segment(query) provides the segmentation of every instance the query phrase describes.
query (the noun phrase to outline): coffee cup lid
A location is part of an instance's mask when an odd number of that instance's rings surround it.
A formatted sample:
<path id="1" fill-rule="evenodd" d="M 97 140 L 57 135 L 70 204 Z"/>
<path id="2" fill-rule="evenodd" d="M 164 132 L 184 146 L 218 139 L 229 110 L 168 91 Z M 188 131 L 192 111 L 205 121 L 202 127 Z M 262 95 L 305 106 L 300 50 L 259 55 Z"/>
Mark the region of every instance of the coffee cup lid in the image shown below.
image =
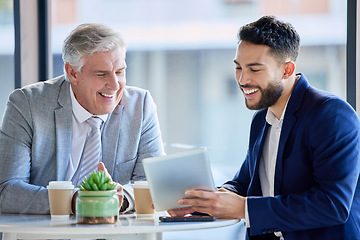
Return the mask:
<path id="1" fill-rule="evenodd" d="M 133 185 L 134 188 L 149 188 L 148 183 L 147 181 L 135 181 Z"/>
<path id="2" fill-rule="evenodd" d="M 74 186 L 71 181 L 51 181 L 47 187 L 47 189 L 74 189 Z"/>

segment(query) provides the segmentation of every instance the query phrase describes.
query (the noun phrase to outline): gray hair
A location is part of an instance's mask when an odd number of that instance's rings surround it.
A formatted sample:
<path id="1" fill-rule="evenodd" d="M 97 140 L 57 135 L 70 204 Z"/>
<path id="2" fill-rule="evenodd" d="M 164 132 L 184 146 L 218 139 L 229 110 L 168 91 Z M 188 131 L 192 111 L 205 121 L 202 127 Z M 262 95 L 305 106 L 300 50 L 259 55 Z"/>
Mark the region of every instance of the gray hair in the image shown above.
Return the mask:
<path id="1" fill-rule="evenodd" d="M 110 28 L 104 25 L 100 24 L 81 24 L 73 30 L 65 40 L 63 45 L 62 52 L 63 63 L 67 62 L 74 67 L 80 72 L 84 64 L 84 60 L 83 58 L 91 55 L 97 52 L 105 52 L 113 50 L 118 48 L 126 52 L 126 45 L 122 37 L 119 33 L 115 32 Z M 66 72 L 64 68 L 65 79 L 69 80 Z"/>

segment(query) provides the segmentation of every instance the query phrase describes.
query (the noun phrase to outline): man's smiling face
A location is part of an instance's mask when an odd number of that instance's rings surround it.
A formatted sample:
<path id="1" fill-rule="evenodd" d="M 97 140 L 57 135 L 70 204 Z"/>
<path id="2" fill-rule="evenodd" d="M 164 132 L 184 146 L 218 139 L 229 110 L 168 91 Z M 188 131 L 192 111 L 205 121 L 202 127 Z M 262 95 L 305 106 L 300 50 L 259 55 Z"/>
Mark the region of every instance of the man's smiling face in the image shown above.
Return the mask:
<path id="1" fill-rule="evenodd" d="M 126 82 L 126 73 L 125 50 L 119 49 L 115 49 L 107 52 L 97 52 L 83 59 L 84 64 L 80 72 L 76 71 L 77 70 L 68 64 L 68 74 L 74 94 L 77 100 L 82 107 L 92 114 L 97 115 L 107 114 L 112 112 L 119 103 L 122 97 Z"/>
<path id="2" fill-rule="evenodd" d="M 236 70 L 235 75 L 236 80 L 240 88 L 244 94 L 247 108 L 254 110 L 257 110 L 269 107 L 275 104 L 280 97 L 283 91 L 282 74 L 283 76 L 280 65 L 274 56 L 270 54 L 270 48 L 265 45 L 257 45 L 243 41 L 238 46 L 234 61 Z"/>

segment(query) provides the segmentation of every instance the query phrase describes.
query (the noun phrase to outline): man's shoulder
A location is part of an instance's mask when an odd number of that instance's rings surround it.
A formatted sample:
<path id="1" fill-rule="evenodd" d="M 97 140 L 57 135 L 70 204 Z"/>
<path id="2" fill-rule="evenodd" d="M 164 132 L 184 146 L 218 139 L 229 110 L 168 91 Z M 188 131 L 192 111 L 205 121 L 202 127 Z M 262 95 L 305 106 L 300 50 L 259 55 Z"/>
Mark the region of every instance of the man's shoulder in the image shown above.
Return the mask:
<path id="1" fill-rule="evenodd" d="M 306 96 L 311 98 L 313 100 L 322 102 L 330 100 L 338 100 L 343 101 L 342 99 L 334 94 L 321 89 L 316 88 L 312 86 L 310 86 L 306 94 Z"/>
<path id="2" fill-rule="evenodd" d="M 132 86 L 125 86 L 124 93 L 124 95 L 126 95 L 130 97 L 131 96 L 145 96 L 147 94 L 148 90 L 138 87 Z"/>
<path id="3" fill-rule="evenodd" d="M 298 88 L 296 87 L 291 97 L 290 105 L 297 104 L 296 102 L 299 102 L 303 107 L 305 104 L 305 107 L 310 109 L 313 108 L 317 109 L 316 108 L 325 104 L 333 104 L 348 105 L 348 103 L 344 100 L 334 94 L 321 89 L 319 89 L 309 84 L 308 80 L 306 78 L 302 73 L 299 82 L 300 83 Z"/>
<path id="4" fill-rule="evenodd" d="M 20 104 L 24 102 L 28 102 L 31 104 L 41 104 L 45 103 L 48 104 L 51 102 L 57 102 L 58 98 L 62 89 L 66 93 L 67 86 L 71 84 L 65 80 L 63 76 L 61 76 L 56 78 L 45 81 L 34 83 L 15 90 L 10 94 L 9 101 L 16 102 Z"/>
<path id="5" fill-rule="evenodd" d="M 308 126 L 308 129 L 314 128 L 315 129 L 325 128 L 348 129 L 350 126 L 354 128 L 359 128 L 360 124 L 359 118 L 353 107 L 343 99 L 336 95 L 326 91 L 310 86 L 309 87 L 304 94 L 299 108 L 295 112 L 293 107 L 291 112 L 296 118 L 298 123 L 305 124 Z"/>
<path id="6" fill-rule="evenodd" d="M 122 98 L 120 104 L 123 105 L 127 105 L 133 103 L 135 104 L 139 102 L 144 102 L 148 95 L 150 95 L 149 91 L 148 90 L 133 86 L 126 86 L 124 90 Z"/>
<path id="7" fill-rule="evenodd" d="M 58 91 L 62 84 L 67 83 L 63 75 L 58 77 L 44 81 L 33 83 L 16 90 L 14 91 L 22 91 L 28 94 L 33 94 L 43 92 L 54 91 Z"/>
<path id="8" fill-rule="evenodd" d="M 342 111 L 344 110 L 356 113 L 355 112 L 351 105 L 348 103 L 343 99 L 336 95 L 323 90 L 318 89 L 313 87 L 309 87 L 309 88 L 305 95 L 303 104 L 303 108 L 307 108 L 313 112 L 319 114 L 323 114 L 330 111 Z"/>
<path id="9" fill-rule="evenodd" d="M 128 113 L 133 114 L 148 113 L 152 113 L 156 110 L 156 106 L 154 101 L 149 91 L 148 90 L 137 87 L 130 86 L 126 86 L 124 90 L 123 95 L 119 104 L 119 107 L 123 109 L 123 114 Z"/>

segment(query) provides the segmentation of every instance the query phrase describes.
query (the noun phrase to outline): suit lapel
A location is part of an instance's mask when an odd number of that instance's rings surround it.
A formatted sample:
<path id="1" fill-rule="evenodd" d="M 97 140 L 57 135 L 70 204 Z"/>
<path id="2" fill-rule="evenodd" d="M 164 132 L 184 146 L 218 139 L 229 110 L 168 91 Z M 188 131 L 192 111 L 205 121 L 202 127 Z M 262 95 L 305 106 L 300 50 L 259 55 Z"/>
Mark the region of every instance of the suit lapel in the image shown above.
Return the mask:
<path id="1" fill-rule="evenodd" d="M 302 74 L 299 79 L 294 88 L 289 100 L 284 117 L 280 138 L 279 143 L 277 157 L 275 172 L 274 195 L 280 194 L 281 188 L 282 179 L 283 171 L 283 164 L 284 158 L 283 160 L 285 146 L 287 141 L 294 126 L 296 122 L 296 118 L 295 114 L 299 109 L 301 107 L 301 103 L 306 91 L 309 87 L 309 83 Z"/>
<path id="2" fill-rule="evenodd" d="M 262 192 L 259 175 L 259 164 L 261 159 L 263 147 L 267 132 L 268 132 L 269 124 L 268 125 L 265 121 L 265 124 L 259 135 L 259 136 L 254 145 L 254 150 L 253 150 L 255 162 L 254 174 L 252 176 L 251 182 L 249 187 L 248 194 L 250 196 L 262 196 Z"/>
<path id="3" fill-rule="evenodd" d="M 115 165 L 115 160 L 118 147 L 118 141 L 120 133 L 121 117 L 124 106 L 119 104 L 112 113 L 109 114 L 108 119 L 105 124 L 104 127 L 102 134 L 102 160 L 106 167 L 110 175 L 112 176 Z M 111 149 L 111 151 L 108 150 Z"/>
<path id="4" fill-rule="evenodd" d="M 295 123 L 296 119 L 293 114 L 289 114 L 284 120 L 282 127 L 279 143 L 277 157 L 275 171 L 274 190 L 274 194 L 275 196 L 279 194 L 280 192 L 281 183 L 282 179 L 283 171 L 282 167 L 283 165 L 283 159 L 284 149 L 288 138 Z"/>
<path id="5" fill-rule="evenodd" d="M 56 140 L 56 149 L 57 179 L 61 180 L 65 177 L 69 162 L 70 159 L 72 130 L 72 107 L 69 89 L 70 83 L 64 80 L 60 87 L 58 102 L 61 106 L 55 110 L 55 118 Z"/>

